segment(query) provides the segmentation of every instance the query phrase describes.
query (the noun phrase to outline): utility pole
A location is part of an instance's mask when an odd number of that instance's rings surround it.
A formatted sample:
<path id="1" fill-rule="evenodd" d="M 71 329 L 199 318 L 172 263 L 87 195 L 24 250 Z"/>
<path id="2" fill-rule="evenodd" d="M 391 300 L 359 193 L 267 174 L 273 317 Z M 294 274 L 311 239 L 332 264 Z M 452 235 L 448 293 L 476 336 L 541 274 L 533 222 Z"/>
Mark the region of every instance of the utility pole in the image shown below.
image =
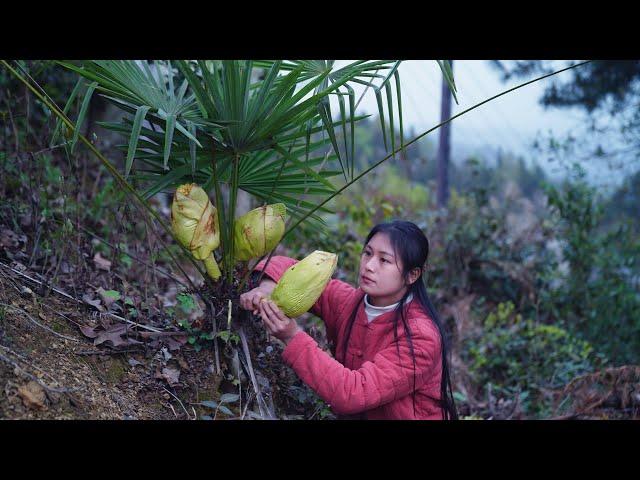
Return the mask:
<path id="1" fill-rule="evenodd" d="M 448 170 L 450 158 L 450 130 L 451 124 L 449 122 L 440 128 L 439 143 L 437 159 L 438 159 L 437 168 L 437 203 L 439 208 L 446 207 L 449 199 L 449 187 Z M 448 120 L 451 116 L 451 93 L 446 80 L 443 74 L 441 94 L 441 122 Z M 451 67 L 453 70 L 453 61 L 450 60 Z"/>

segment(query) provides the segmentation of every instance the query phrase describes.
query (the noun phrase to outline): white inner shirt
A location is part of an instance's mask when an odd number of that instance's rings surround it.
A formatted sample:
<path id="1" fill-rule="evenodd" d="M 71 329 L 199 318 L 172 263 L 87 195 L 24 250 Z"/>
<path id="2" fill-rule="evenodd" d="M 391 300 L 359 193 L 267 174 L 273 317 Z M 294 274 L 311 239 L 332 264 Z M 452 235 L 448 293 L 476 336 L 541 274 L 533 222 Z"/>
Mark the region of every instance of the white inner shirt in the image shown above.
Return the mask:
<path id="1" fill-rule="evenodd" d="M 364 300 L 365 304 L 365 309 L 369 323 L 371 323 L 375 318 L 384 313 L 394 310 L 400 302 L 391 305 L 379 307 L 371 305 L 368 301 L 368 294 L 365 294 Z M 411 301 L 414 295 L 411 293 L 405 302 L 405 305 Z"/>

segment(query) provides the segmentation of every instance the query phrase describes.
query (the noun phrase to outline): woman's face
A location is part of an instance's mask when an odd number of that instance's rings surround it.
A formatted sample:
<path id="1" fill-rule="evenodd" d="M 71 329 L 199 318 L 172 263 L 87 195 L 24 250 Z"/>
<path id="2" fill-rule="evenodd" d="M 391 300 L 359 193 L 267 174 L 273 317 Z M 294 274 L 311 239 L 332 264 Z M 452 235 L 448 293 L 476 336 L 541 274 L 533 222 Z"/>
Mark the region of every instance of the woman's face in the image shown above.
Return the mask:
<path id="1" fill-rule="evenodd" d="M 374 306 L 383 306 L 393 304 L 400 300 L 406 289 L 401 273 L 403 267 L 401 259 L 395 255 L 391 242 L 387 234 L 379 232 L 375 234 L 365 247 L 361 256 L 359 275 L 359 285 L 364 292 L 368 294 Z"/>

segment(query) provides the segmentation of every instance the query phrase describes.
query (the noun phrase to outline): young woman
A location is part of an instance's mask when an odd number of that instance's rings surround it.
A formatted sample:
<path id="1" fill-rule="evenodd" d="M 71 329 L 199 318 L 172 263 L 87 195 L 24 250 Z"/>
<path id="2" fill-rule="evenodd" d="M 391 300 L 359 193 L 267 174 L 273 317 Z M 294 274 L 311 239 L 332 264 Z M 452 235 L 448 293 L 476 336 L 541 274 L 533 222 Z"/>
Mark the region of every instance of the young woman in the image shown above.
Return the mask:
<path id="1" fill-rule="evenodd" d="M 284 256 L 274 256 L 265 267 L 265 259 L 254 268 L 258 271 L 264 270 L 264 276 L 259 286 L 240 296 L 240 303 L 243 308 L 260 314 L 267 330 L 286 344 L 281 357 L 308 386 L 327 402 L 335 413 L 342 418 L 383 419 L 457 419 L 451 388 L 444 331 L 434 307 L 428 297 L 422 278 L 428 255 L 429 243 L 423 232 L 413 223 L 405 221 L 377 224 L 367 236 L 360 260 L 358 289 L 340 280 L 331 280 L 310 311 L 324 320 L 328 339 L 335 347 L 331 355 L 319 348 L 316 342 L 298 326 L 295 320 L 285 316 L 274 303 L 266 299 L 285 270 L 298 261 Z"/>

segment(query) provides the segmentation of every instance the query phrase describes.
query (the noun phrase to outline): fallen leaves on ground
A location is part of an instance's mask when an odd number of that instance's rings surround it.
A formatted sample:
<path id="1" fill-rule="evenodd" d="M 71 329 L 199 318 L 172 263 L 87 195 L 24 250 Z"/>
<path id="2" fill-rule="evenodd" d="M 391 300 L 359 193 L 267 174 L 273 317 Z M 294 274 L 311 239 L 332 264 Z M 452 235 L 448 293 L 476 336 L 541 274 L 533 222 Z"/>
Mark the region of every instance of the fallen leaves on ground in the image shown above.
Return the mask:
<path id="1" fill-rule="evenodd" d="M 81 332 L 86 336 L 94 340 L 93 344 L 97 346 L 104 343 L 108 345 L 108 341 L 114 347 L 126 346 L 143 343 L 127 335 L 133 333 L 126 324 L 115 324 L 101 330 L 97 327 L 85 326 L 80 327 Z"/>

